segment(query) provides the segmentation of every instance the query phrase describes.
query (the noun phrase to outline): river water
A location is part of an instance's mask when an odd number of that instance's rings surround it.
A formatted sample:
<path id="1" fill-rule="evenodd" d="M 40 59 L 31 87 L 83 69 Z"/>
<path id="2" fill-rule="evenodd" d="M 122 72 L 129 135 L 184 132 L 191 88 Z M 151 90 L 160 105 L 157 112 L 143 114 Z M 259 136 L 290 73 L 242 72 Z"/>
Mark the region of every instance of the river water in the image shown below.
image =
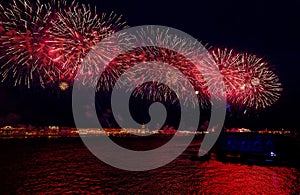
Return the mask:
<path id="1" fill-rule="evenodd" d="M 54 139 L 0 140 L 0 194 L 87 194 L 182 194 L 300 194 L 300 169 L 293 167 L 265 166 L 224 163 L 216 160 L 211 160 L 204 162 L 190 160 L 190 155 L 194 152 L 194 149 L 189 149 L 176 159 L 163 167 L 153 170 L 142 172 L 135 172 L 120 170 L 103 163 L 90 153 L 79 138 L 71 138 L 67 139 Z"/>

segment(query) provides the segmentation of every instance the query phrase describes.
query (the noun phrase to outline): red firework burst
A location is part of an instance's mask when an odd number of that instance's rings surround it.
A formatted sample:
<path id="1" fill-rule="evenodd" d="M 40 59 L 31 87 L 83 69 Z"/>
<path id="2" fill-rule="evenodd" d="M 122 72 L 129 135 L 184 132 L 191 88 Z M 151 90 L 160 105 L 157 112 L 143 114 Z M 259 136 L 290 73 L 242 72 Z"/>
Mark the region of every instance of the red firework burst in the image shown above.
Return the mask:
<path id="1" fill-rule="evenodd" d="M 239 66 L 240 68 L 239 72 L 242 76 L 242 81 L 237 89 L 234 93 L 232 100 L 234 102 L 245 106 L 249 108 L 253 108 L 257 109 L 264 108 L 270 106 L 278 100 L 281 94 L 282 89 L 281 84 L 277 75 L 268 67 L 268 63 L 264 61 L 260 58 L 255 55 L 245 53 L 240 56 Z"/>
<path id="2" fill-rule="evenodd" d="M 263 108 L 270 106 L 278 100 L 280 96 L 280 92 L 282 91 L 281 84 L 276 74 L 268 67 L 268 63 L 264 62 L 262 58 L 246 53 L 238 53 L 228 49 L 227 48 L 223 49 L 218 48 L 211 50 L 212 56 L 216 66 L 217 66 L 219 72 L 222 74 L 224 83 L 226 88 L 226 94 L 223 96 L 226 97 L 228 102 L 233 105 L 246 107 L 246 109 L 258 109 Z M 214 77 L 215 71 L 205 71 L 208 75 L 209 80 L 208 85 L 211 91 L 217 90 L 219 86 L 219 83 L 215 81 Z"/>
<path id="3" fill-rule="evenodd" d="M 3 78 L 2 81 L 11 77 L 14 79 L 14 84 L 19 85 L 23 83 L 29 87 L 37 79 L 41 85 L 44 86 L 44 76 L 47 69 L 47 64 L 49 61 L 46 55 L 44 38 L 45 31 L 49 25 L 52 8 L 47 5 L 42 4 L 39 0 L 34 3 L 32 3 L 26 0 L 15 0 L 7 7 L 0 5 L 0 13 L 2 22 L 1 27 L 1 49 L 2 53 L 0 58 L 3 62 L 0 71 Z"/>
<path id="4" fill-rule="evenodd" d="M 60 74 L 55 78 L 59 80 L 59 82 L 66 81 L 71 84 L 77 73 L 80 69 L 85 76 L 81 78 L 83 83 L 89 82 L 95 83 L 95 81 L 90 81 L 91 75 L 97 74 L 98 67 L 80 67 L 83 65 L 88 63 L 81 64 L 83 60 L 93 47 L 102 40 L 117 31 L 126 27 L 126 23 L 122 21 L 122 17 L 114 13 L 98 15 L 96 12 L 96 8 L 92 9 L 89 5 L 85 5 L 73 4 L 72 6 L 57 13 L 55 19 L 51 20 L 51 26 L 47 32 L 47 40 L 48 56 Z M 104 58 L 107 52 L 102 53 L 98 52 L 97 55 L 97 59 Z M 113 48 L 113 43 L 111 43 L 111 44 Z M 89 63 L 90 66 L 93 63 Z"/>

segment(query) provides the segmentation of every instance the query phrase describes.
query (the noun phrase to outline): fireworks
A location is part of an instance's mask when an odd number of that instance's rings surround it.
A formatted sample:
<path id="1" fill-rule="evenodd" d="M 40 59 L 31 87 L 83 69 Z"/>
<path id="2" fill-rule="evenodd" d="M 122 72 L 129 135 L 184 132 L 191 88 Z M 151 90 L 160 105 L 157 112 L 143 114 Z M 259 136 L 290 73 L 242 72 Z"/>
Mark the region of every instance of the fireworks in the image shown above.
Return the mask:
<path id="1" fill-rule="evenodd" d="M 6 9 L 0 4 L 0 33 L 1 37 L 0 54 L 1 65 L 0 72 L 3 81 L 12 79 L 15 85 L 25 84 L 29 87 L 36 83 L 44 87 L 50 83 L 54 84 L 64 91 L 70 87 L 77 73 L 80 72 L 81 77 L 76 77 L 85 85 L 94 87 L 98 89 L 111 90 L 117 82 L 118 78 L 130 68 L 140 63 L 147 62 L 165 63 L 179 70 L 183 74 L 179 76 L 166 69 L 154 72 L 145 66 L 138 68 L 130 75 L 130 79 L 126 83 L 132 83 L 133 95 L 156 101 L 173 101 L 178 95 L 184 98 L 184 103 L 189 102 L 192 95 L 196 94 L 202 107 L 209 105 L 209 97 L 216 95 L 220 98 L 226 98 L 231 105 L 245 106 L 247 108 L 261 109 L 270 106 L 279 99 L 282 88 L 277 75 L 269 68 L 267 63 L 257 56 L 245 53 L 239 53 L 229 49 L 212 49 L 208 55 L 204 47 L 190 40 L 181 39 L 165 30 L 154 30 L 149 26 L 134 36 L 125 33 L 107 40 L 112 34 L 127 27 L 121 16 L 114 13 L 97 15 L 96 8 L 92 9 L 90 5 L 80 4 L 73 1 L 68 4 L 65 0 L 53 0 L 47 4 L 43 4 L 38 0 L 33 3 L 28 0 L 13 0 Z M 140 42 L 150 45 L 158 42 L 161 46 L 146 46 L 133 49 L 129 46 Z M 119 54 L 120 48 L 116 48 L 123 43 L 132 49 L 127 52 Z M 225 93 L 219 93 L 221 86 L 218 78 L 221 73 L 226 89 Z M 100 41 L 107 41 L 106 48 L 93 49 Z M 193 94 L 185 88 L 189 84 L 194 88 Z M 182 93 L 174 95 L 174 90 L 168 86 L 173 86 Z M 106 68 L 99 80 L 97 80 L 102 68 Z M 106 67 L 98 67 L 100 61 L 104 63 Z M 161 82 L 155 81 L 152 77 L 158 78 Z M 192 102 L 193 106 L 199 102 Z M 115 58 L 110 62 L 111 56 Z M 84 58 L 87 63 L 82 63 Z M 176 52 L 170 48 L 176 48 Z M 142 84 L 136 86 L 137 82 Z M 186 56 L 193 61 L 189 61 Z"/>
<path id="2" fill-rule="evenodd" d="M 214 61 L 223 77 L 224 82 L 226 87 L 226 93 L 224 96 L 231 105 L 240 106 L 246 107 L 247 110 L 252 108 L 257 109 L 264 108 L 271 105 L 279 99 L 282 88 L 279 79 L 273 71 L 271 71 L 266 62 L 264 62 L 262 58 L 258 58 L 256 55 L 252 55 L 245 53 L 237 53 L 232 50 L 218 48 L 211 51 L 212 56 Z M 214 81 L 214 71 L 206 71 L 209 75 L 209 80 L 208 85 L 213 92 L 217 88 L 219 84 Z"/>
<path id="3" fill-rule="evenodd" d="M 123 63 L 125 58 L 121 58 L 122 54 L 120 54 L 122 49 L 128 48 L 131 44 L 129 40 L 131 36 L 126 33 L 118 33 L 117 35 L 109 37 L 101 41 L 105 46 L 101 46 L 97 45 L 96 49 L 92 49 L 85 58 L 83 63 L 78 68 L 77 72 L 81 74 L 76 74 L 76 78 L 81 81 L 82 85 L 85 86 L 94 87 L 98 90 L 102 89 L 103 90 L 110 91 L 114 86 L 117 80 L 128 67 L 127 65 Z M 101 73 L 101 77 L 99 79 L 98 77 Z M 106 71 L 102 72 L 103 68 Z"/>
<path id="4" fill-rule="evenodd" d="M 233 101 L 239 104 L 249 107 L 257 109 L 264 108 L 270 106 L 278 100 L 280 96 L 282 89 L 281 84 L 277 75 L 269 68 L 267 63 L 263 61 L 263 59 L 251 54 L 244 53 L 240 57 L 240 61 L 239 65 L 240 69 L 240 73 L 243 79 L 236 91 L 234 92 L 234 96 Z"/>
<path id="5" fill-rule="evenodd" d="M 200 86 L 198 90 L 204 85 L 199 84 L 200 80 L 196 80 L 197 69 L 191 65 L 191 63 L 175 52 L 162 48 L 146 47 L 144 48 L 140 48 L 120 56 L 120 59 L 116 58 L 114 62 L 122 61 L 123 65 L 128 65 L 132 67 L 137 65 L 137 67 L 133 73 L 129 77 L 129 81 L 126 82 L 127 84 L 132 85 L 128 90 L 133 90 L 133 95 L 143 98 L 155 101 L 173 101 L 176 97 L 178 95 L 184 98 L 185 103 L 187 103 L 192 94 L 186 89 L 187 85 Z M 204 93 L 197 93 L 195 88 L 194 93 L 199 96 L 203 105 L 207 104 L 205 96 L 203 97 Z M 175 74 L 173 70 L 167 67 L 170 66 L 175 68 L 182 73 L 181 75 Z M 145 66 L 136 64 L 142 63 L 146 63 L 151 61 L 151 65 Z M 176 87 L 176 91 L 182 94 L 175 94 L 171 86 Z M 162 67 L 159 63 L 166 63 L 167 65 Z M 136 86 L 137 82 L 141 85 Z M 191 102 L 195 105 L 197 102 Z"/>
<path id="6" fill-rule="evenodd" d="M 214 49 L 204 55 L 192 51 L 197 51 L 197 47 L 187 40 L 181 40 L 176 37 L 172 37 L 167 31 L 159 32 L 152 32 L 150 28 L 140 33 L 141 36 L 136 36 L 133 40 L 139 42 L 157 42 L 162 43 L 162 47 L 148 47 L 138 48 L 117 57 L 109 64 L 119 70 L 117 76 L 112 79 L 109 86 L 113 86 L 119 76 L 127 69 L 140 63 L 151 62 L 163 62 L 179 70 L 182 74 L 181 76 L 175 75 L 166 69 L 160 69 L 154 73 L 152 69 L 159 69 L 145 66 L 138 67 L 129 77 L 130 79 L 125 83 L 132 83 L 132 87 L 127 90 L 132 90 L 134 96 L 138 96 L 155 101 L 172 101 L 179 95 L 184 98 L 184 103 L 189 102 L 192 95 L 186 90 L 186 86 L 190 84 L 194 87 L 193 93 L 197 94 L 201 106 L 204 107 L 209 104 L 210 98 L 213 95 L 226 100 L 233 106 L 242 107 L 246 107 L 246 109 L 261 109 L 270 106 L 278 100 L 282 89 L 278 78 L 275 73 L 270 70 L 267 64 L 262 59 L 258 58 L 254 55 L 239 53 L 229 49 Z M 220 92 L 221 84 L 218 79 L 221 73 L 226 89 L 225 93 Z M 163 47 L 165 45 L 171 45 L 180 49 L 180 54 Z M 185 54 L 192 57 L 196 65 L 189 61 L 184 57 Z M 176 82 L 176 91 L 180 91 L 182 94 L 175 94 L 171 88 Z M 155 36 L 154 40 L 148 36 L 142 36 L 148 33 Z M 101 83 L 109 80 L 107 76 Z M 158 78 L 161 82 L 156 82 L 154 78 Z M 138 86 L 135 83 L 145 83 Z M 192 102 L 194 106 L 198 102 Z M 144 37 L 149 38 L 144 41 Z"/>
<path id="7" fill-rule="evenodd" d="M 210 90 L 211 93 L 215 93 L 217 95 L 221 98 L 231 98 L 230 95 L 234 93 L 234 92 L 238 87 L 242 81 L 241 74 L 240 76 L 239 71 L 240 67 L 238 66 L 239 58 L 240 54 L 226 48 L 224 49 L 217 48 L 210 51 L 210 54 L 211 58 L 205 58 L 209 60 L 209 64 L 215 65 L 216 67 L 214 70 L 210 69 L 204 71 L 206 74 L 208 79 L 207 80 L 207 85 Z M 222 75 L 226 90 L 226 94 L 220 94 L 219 95 L 218 90 L 220 87 L 220 83 L 217 82 L 215 78 L 215 74 L 216 74 L 219 73 Z M 206 67 L 210 68 L 212 66 L 206 66 Z"/>
<path id="8" fill-rule="evenodd" d="M 184 99 L 183 104 L 190 103 L 194 105 L 198 105 L 198 102 L 194 102 L 190 101 L 195 94 L 198 96 L 201 106 L 206 106 L 208 103 L 208 99 L 203 91 L 204 91 L 203 79 L 200 72 L 195 65 L 187 59 L 184 55 L 190 56 L 196 59 L 197 58 L 203 56 L 201 53 L 197 56 L 199 50 L 204 52 L 204 49 L 202 45 L 198 45 L 190 40 L 186 40 L 180 39 L 166 31 L 153 31 L 150 27 L 143 29 L 145 30 L 137 33 L 140 33 L 131 40 L 134 42 L 142 42 L 146 45 L 150 45 L 153 43 L 159 42 L 162 46 L 152 46 L 140 47 L 123 54 L 114 59 L 114 61 L 109 65 L 114 65 L 119 64 L 118 67 L 122 67 L 125 70 L 136 65 L 138 65 L 134 72 L 128 75 L 129 80 L 124 83 L 131 85 L 127 91 L 133 91 L 133 95 L 143 98 L 155 101 L 173 101 L 178 96 Z M 167 66 L 171 66 L 181 72 L 181 75 L 175 75 L 173 70 L 169 70 Z M 153 66 L 141 66 L 136 64 L 142 63 L 146 63 L 150 61 Z M 193 92 L 186 89 L 189 84 L 194 88 Z M 166 63 L 166 67 L 163 68 L 157 64 Z M 177 47 L 178 53 L 168 48 L 172 48 Z M 175 95 L 174 91 L 181 92 Z M 137 83 L 141 85 L 136 86 Z M 175 91 L 172 88 L 175 87 Z"/>
<path id="9" fill-rule="evenodd" d="M 121 17 L 114 13 L 98 15 L 93 11 L 89 5 L 80 5 L 74 1 L 69 4 L 63 0 L 53 1 L 47 4 L 43 4 L 39 1 L 32 3 L 27 0 L 14 0 L 7 9 L 1 5 L 0 9 L 1 13 L 0 17 L 1 48 L 1 54 L 0 59 L 4 62 L 0 71 L 3 80 L 13 78 L 15 85 L 26 84 L 29 88 L 33 83 L 38 83 L 45 88 L 45 84 L 54 83 L 58 83 L 66 81 L 71 82 L 74 78 L 82 60 L 92 47 L 104 38 L 125 27 L 125 23 L 121 21 Z"/>
<path id="10" fill-rule="evenodd" d="M 32 80 L 38 78 L 42 86 L 44 84 L 43 77 L 47 68 L 45 68 L 48 61 L 45 52 L 45 43 L 43 39 L 45 31 L 49 23 L 51 14 L 51 8 L 43 4 L 39 1 L 32 3 L 26 0 L 15 0 L 6 8 L 0 5 L 1 16 L 2 20 L 1 32 L 1 60 L 3 63 L 0 72 L 4 80 L 11 76 L 15 79 L 14 84 L 18 85 L 25 81 L 26 85 L 30 86 Z"/>
<path id="11" fill-rule="evenodd" d="M 94 11 L 89 5 L 84 5 L 74 4 L 74 5 L 63 11 L 57 13 L 55 20 L 51 20 L 51 26 L 48 31 L 47 46 L 49 49 L 48 55 L 52 62 L 59 71 L 61 73 L 58 78 L 60 80 L 73 80 L 83 60 L 83 59 L 92 48 L 103 39 L 109 36 L 116 31 L 120 30 L 126 26 L 124 21 L 123 23 L 121 17 L 114 13 L 108 14 L 103 14 L 99 17 L 96 13 L 96 7 Z M 87 71 L 86 74 L 90 76 L 93 74 L 97 74 L 97 67 L 82 67 L 81 70 Z M 84 84 L 86 79 L 82 79 Z M 104 55 L 99 53 L 98 53 L 98 55 Z M 90 66 L 92 63 L 89 63 Z"/>

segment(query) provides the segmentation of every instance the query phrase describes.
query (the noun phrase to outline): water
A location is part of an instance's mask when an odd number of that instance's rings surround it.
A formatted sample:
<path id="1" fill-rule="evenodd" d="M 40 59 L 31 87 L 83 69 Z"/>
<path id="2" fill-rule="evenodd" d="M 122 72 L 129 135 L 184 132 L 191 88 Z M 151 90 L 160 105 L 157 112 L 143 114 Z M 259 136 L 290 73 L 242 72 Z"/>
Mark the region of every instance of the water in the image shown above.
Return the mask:
<path id="1" fill-rule="evenodd" d="M 260 166 L 223 163 L 215 160 L 211 160 L 206 162 L 194 161 L 189 160 L 190 154 L 195 153 L 194 149 L 189 149 L 179 157 L 168 165 L 154 170 L 143 172 L 133 172 L 116 169 L 100 161 L 89 152 L 79 138 L 69 138 L 71 139 L 0 140 L 0 153 L 1 157 L 0 168 L 0 194 L 34 194 L 39 193 L 46 194 L 50 194 L 54 193 L 59 194 L 66 193 L 75 194 L 89 193 L 102 194 L 164 194 L 300 194 L 300 170 L 292 167 Z M 139 145 L 149 145 L 149 143 L 144 142 Z"/>

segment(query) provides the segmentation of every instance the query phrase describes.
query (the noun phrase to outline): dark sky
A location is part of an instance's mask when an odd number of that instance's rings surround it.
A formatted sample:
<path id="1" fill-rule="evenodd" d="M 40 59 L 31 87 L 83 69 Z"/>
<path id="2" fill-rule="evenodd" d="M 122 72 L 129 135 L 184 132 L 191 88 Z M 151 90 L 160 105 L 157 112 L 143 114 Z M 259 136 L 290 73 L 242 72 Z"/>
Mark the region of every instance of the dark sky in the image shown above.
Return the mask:
<path id="1" fill-rule="evenodd" d="M 240 124 L 248 125 L 256 124 L 260 127 L 300 128 L 298 120 L 300 105 L 298 100 L 300 96 L 299 84 L 300 82 L 299 37 L 300 33 L 299 29 L 300 23 L 300 1 L 271 1 L 252 0 L 240 1 L 236 0 L 218 1 L 211 0 L 187 1 L 155 0 L 147 1 L 129 0 L 125 1 L 115 0 L 100 0 L 90 1 L 83 1 L 97 6 L 99 12 L 104 11 L 113 11 L 123 15 L 129 26 L 144 25 L 161 25 L 176 28 L 185 32 L 191 35 L 197 39 L 210 46 L 216 46 L 232 48 L 238 51 L 245 51 L 259 55 L 269 62 L 279 76 L 284 88 L 283 94 L 278 103 L 271 108 L 244 119 L 232 119 L 234 124 L 234 120 L 246 120 Z M 9 113 L 19 113 L 25 123 L 43 123 L 72 124 L 71 99 L 70 94 L 65 94 L 51 90 L 30 89 L 30 90 L 17 87 L 13 88 L 6 85 L 10 83 L 3 83 L 0 89 L 0 106 L 1 110 L 0 114 L 4 117 Z"/>

